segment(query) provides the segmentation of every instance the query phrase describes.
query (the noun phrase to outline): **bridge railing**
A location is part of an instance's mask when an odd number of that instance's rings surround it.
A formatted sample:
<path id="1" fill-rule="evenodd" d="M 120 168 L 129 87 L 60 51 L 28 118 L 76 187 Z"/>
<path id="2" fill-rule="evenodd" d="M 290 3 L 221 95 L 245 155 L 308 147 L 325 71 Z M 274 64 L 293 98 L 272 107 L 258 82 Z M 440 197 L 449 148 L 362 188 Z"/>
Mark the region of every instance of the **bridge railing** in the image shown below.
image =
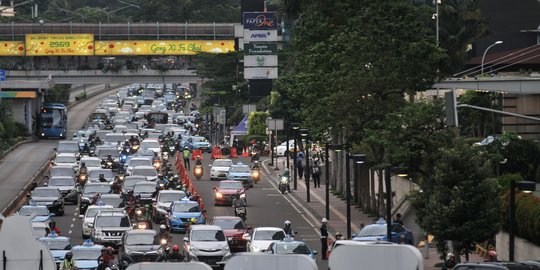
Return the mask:
<path id="1" fill-rule="evenodd" d="M 42 33 L 53 34 L 76 34 L 78 33 L 93 34 L 97 40 L 127 39 L 140 39 L 144 40 L 151 39 L 195 39 L 199 38 L 210 39 L 229 39 L 235 37 L 235 23 L 158 23 L 112 23 L 108 24 L 98 23 L 50 23 L 46 22 L 42 24 L 38 23 L 13 23 L 0 23 L 0 40 L 24 40 L 25 34 L 38 34 Z"/>

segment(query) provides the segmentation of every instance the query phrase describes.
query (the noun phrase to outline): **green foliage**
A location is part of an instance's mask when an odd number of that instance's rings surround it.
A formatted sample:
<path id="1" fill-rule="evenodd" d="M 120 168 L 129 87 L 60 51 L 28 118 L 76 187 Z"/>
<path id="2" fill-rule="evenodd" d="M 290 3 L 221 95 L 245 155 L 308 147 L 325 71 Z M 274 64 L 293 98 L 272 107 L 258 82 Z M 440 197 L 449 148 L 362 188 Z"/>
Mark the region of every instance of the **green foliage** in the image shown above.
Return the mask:
<path id="1" fill-rule="evenodd" d="M 507 192 L 510 188 L 510 184 L 512 180 L 516 182 L 524 181 L 523 177 L 519 174 L 517 173 L 513 173 L 515 174 L 506 174 L 501 177 L 500 177 L 498 182 L 499 184 L 499 188 L 501 192 L 501 195 Z"/>
<path id="2" fill-rule="evenodd" d="M 55 85 L 53 88 L 48 90 L 48 94 L 44 96 L 44 103 L 61 103 L 65 105 L 69 105 L 69 99 L 71 87 L 71 85 Z"/>
<path id="3" fill-rule="evenodd" d="M 460 134 L 467 136 L 484 137 L 490 134 L 500 133 L 501 128 L 498 124 L 495 113 L 468 108 L 459 108 L 459 114 Z M 458 98 L 458 102 L 462 104 L 467 104 L 491 109 L 502 110 L 502 106 L 496 104 L 497 101 L 500 94 L 496 93 L 481 92 L 472 90 L 467 92 Z"/>
<path id="4" fill-rule="evenodd" d="M 426 232 L 434 235 L 439 241 L 452 240 L 454 244 L 455 252 L 465 253 L 470 252 L 469 248 L 472 244 L 484 241 L 494 236 L 500 228 L 501 201 L 498 196 L 497 183 L 494 179 L 489 179 L 490 171 L 488 159 L 478 149 L 466 144 L 459 137 L 452 148 L 444 148 L 442 162 L 435 164 L 433 176 L 434 186 L 421 186 L 422 192 L 414 192 L 410 199 L 417 212 L 417 222 Z"/>
<path id="5" fill-rule="evenodd" d="M 536 174 L 537 176 L 540 159 L 540 148 L 537 142 L 519 138 L 516 134 L 510 133 L 504 133 L 500 139 L 495 141 L 486 148 L 489 153 L 494 156 L 494 162 L 499 161 L 499 174 L 502 175 L 509 173 L 519 173 L 525 180 L 537 182 Z"/>
<path id="6" fill-rule="evenodd" d="M 517 192 L 516 195 L 516 227 L 515 231 L 517 235 L 530 241 L 536 244 L 540 244 L 540 198 L 534 196 L 536 195 Z M 504 227 L 506 230 L 508 228 L 509 216 L 509 201 L 510 195 L 508 190 L 504 197 L 504 210 L 502 214 Z"/>
<path id="7" fill-rule="evenodd" d="M 249 135 L 253 135 L 266 136 L 266 120 L 269 115 L 265 112 L 251 112 L 248 118 L 248 133 Z"/>

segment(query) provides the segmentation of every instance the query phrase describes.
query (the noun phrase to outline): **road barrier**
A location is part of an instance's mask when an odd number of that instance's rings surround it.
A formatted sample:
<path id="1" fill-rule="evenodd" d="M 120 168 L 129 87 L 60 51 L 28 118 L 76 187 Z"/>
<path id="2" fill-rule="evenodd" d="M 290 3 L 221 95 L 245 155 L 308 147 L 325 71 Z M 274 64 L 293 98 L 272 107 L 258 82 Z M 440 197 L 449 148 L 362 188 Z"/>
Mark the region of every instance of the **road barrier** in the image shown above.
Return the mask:
<path id="1" fill-rule="evenodd" d="M 230 149 L 230 153 L 229 158 L 238 158 L 237 149 L 233 147 L 233 148 Z"/>
<path id="2" fill-rule="evenodd" d="M 202 150 L 192 150 L 191 160 L 196 160 L 196 157 L 199 156 L 202 161 L 204 158 L 202 152 Z"/>

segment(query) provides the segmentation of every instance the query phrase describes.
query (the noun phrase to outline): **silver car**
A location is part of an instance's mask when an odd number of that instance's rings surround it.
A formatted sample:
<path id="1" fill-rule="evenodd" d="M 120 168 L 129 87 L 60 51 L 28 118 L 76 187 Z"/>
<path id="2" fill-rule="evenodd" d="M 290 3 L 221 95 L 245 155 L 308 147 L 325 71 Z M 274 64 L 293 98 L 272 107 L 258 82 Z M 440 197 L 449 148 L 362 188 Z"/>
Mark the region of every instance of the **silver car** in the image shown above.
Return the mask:
<path id="1" fill-rule="evenodd" d="M 191 225 L 184 238 L 184 249 L 186 261 L 197 261 L 205 263 L 211 266 L 219 266 L 225 263 L 231 256 L 231 254 L 227 239 L 225 236 L 221 227 L 214 225 Z"/>

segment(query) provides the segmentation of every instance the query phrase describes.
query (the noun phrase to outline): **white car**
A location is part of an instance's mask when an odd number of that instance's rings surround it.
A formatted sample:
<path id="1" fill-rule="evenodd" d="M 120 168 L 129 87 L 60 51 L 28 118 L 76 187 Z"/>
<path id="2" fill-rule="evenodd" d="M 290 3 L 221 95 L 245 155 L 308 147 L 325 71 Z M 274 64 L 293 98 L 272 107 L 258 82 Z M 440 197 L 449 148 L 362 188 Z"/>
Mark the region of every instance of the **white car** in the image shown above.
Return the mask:
<path id="1" fill-rule="evenodd" d="M 159 157 L 161 153 L 161 146 L 158 140 L 156 139 L 144 139 L 141 143 L 140 145 L 141 149 L 152 150 L 153 152 L 158 154 Z"/>
<path id="2" fill-rule="evenodd" d="M 53 166 L 69 166 L 73 168 L 76 168 L 78 165 L 78 161 L 76 156 L 75 153 L 61 153 L 57 155 L 56 156 L 56 157 L 52 163 Z"/>
<path id="3" fill-rule="evenodd" d="M 228 175 L 229 175 L 229 171 L 233 164 L 232 160 L 228 159 L 216 159 L 213 163 L 210 172 L 210 178 L 212 181 L 215 180 L 220 180 L 227 179 Z"/>
<path id="4" fill-rule="evenodd" d="M 285 232 L 282 228 L 272 227 L 259 227 L 254 229 L 251 235 L 248 239 L 247 250 L 249 252 L 266 252 L 272 242 L 284 240 L 285 236 Z"/>
<path id="5" fill-rule="evenodd" d="M 79 166 L 79 170 L 82 165 L 82 163 L 84 163 L 88 170 L 95 169 L 100 169 L 101 167 L 101 159 L 97 157 L 82 157 L 80 160 Z"/>
<path id="6" fill-rule="evenodd" d="M 100 205 L 102 206 L 94 205 L 87 206 L 88 207 L 85 215 L 81 215 L 79 216 L 82 220 L 82 235 L 83 239 L 86 239 L 90 237 L 92 230 L 95 217 L 97 213 L 105 209 L 113 209 L 113 207 L 109 205 Z"/>
<path id="7" fill-rule="evenodd" d="M 148 181 L 156 181 L 158 176 L 158 173 L 155 167 L 151 166 L 137 166 L 135 167 L 134 167 L 131 174 L 129 175 L 135 175 L 144 176 L 146 177 Z"/>
<path id="8" fill-rule="evenodd" d="M 287 149 L 287 142 L 284 142 L 282 143 L 276 147 L 274 147 L 274 153 L 278 156 L 284 156 Z M 289 151 L 294 151 L 294 140 L 289 140 Z M 297 149 L 299 147 L 298 143 L 297 145 Z"/>
<path id="9" fill-rule="evenodd" d="M 187 196 L 184 191 L 176 190 L 161 190 L 158 194 L 156 200 L 154 210 L 154 217 L 157 224 L 160 220 L 164 220 L 167 214 L 170 209 L 171 203 L 175 201 L 179 201 L 183 198 Z"/>
<path id="10" fill-rule="evenodd" d="M 132 157 L 134 158 L 130 158 L 126 164 L 127 167 L 126 172 L 127 174 L 131 174 L 131 171 L 132 173 L 134 167 L 139 166 L 152 166 L 152 160 L 148 158 L 142 157 Z"/>

